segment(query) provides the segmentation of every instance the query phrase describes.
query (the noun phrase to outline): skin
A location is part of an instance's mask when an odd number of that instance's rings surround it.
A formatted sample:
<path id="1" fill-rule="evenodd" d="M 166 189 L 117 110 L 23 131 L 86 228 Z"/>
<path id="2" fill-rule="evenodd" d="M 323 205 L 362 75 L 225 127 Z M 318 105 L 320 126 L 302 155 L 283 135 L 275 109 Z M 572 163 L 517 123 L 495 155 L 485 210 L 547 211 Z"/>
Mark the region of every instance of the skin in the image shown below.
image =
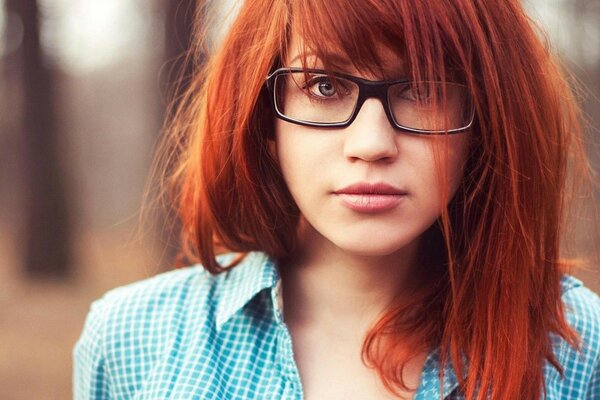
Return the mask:
<path id="1" fill-rule="evenodd" d="M 285 319 L 293 339 L 295 354 L 303 384 L 306 398 L 385 398 L 385 391 L 373 371 L 365 367 L 360 360 L 362 341 L 369 328 L 391 301 L 409 293 L 419 269 L 415 255 L 421 234 L 438 219 L 443 202 L 451 199 L 459 184 L 468 149 L 468 134 L 429 136 L 412 135 L 397 130 L 390 125 L 380 100 L 368 99 L 363 105 L 355 121 L 347 128 L 326 130 L 293 124 L 276 119 L 275 152 L 285 181 L 302 214 L 298 245 L 294 253 L 281 263 Z M 407 195 L 394 207 L 383 212 L 371 213 L 358 212 L 345 205 L 335 191 L 358 182 L 383 182 L 406 191 Z M 407 367 L 406 380 L 417 387 L 425 354 Z M 298 58 L 302 44 L 301 38 L 293 34 L 287 66 L 301 66 Z M 402 69 L 402 61 L 389 51 L 385 56 L 389 69 Z M 350 70 L 352 74 L 370 79 L 382 79 Z M 449 184 L 444 187 L 441 174 L 445 174 Z"/>

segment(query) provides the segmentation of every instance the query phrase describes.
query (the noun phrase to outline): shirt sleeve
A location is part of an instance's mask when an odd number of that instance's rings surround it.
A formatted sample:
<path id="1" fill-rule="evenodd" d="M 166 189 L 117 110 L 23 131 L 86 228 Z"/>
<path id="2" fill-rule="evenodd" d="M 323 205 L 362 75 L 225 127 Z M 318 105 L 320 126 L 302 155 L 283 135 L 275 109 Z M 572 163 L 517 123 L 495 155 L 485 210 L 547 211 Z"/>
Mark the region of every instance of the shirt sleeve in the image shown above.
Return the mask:
<path id="1" fill-rule="evenodd" d="M 106 313 L 101 299 L 92 304 L 86 319 L 82 333 L 73 350 L 73 396 L 74 400 L 106 400 L 110 399 L 109 388 L 109 382 L 105 357 L 104 352 L 104 343 L 103 334 L 105 323 L 104 324 Z"/>

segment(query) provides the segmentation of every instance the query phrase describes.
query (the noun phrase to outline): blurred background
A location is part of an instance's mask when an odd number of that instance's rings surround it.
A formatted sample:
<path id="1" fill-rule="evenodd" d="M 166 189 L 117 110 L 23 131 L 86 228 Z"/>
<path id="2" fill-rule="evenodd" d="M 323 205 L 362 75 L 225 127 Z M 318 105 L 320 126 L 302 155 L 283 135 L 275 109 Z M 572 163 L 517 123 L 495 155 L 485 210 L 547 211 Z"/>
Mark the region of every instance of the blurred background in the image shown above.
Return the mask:
<path id="1" fill-rule="evenodd" d="M 161 135 L 167 104 L 182 68 L 181 56 L 190 42 L 191 21 L 202 0 L 0 0 L 0 398 L 8 400 L 35 399 L 67 399 L 71 397 L 71 350 L 81 330 L 90 303 L 108 289 L 170 269 L 174 251 L 172 234 L 163 228 L 160 211 L 147 214 L 155 223 L 139 224 L 139 215 L 155 146 Z M 547 33 L 553 50 L 558 53 L 585 89 L 580 97 L 591 126 L 586 133 L 587 150 L 596 170 L 600 170 L 600 25 L 600 0 L 526 0 L 525 6 Z M 600 246 L 588 230 L 591 225 L 584 215 L 600 204 L 588 198 L 581 218 L 573 224 L 576 253 L 590 256 Z M 599 269 L 593 266 L 576 272 L 595 291 L 600 291 Z M 232 7 L 232 0 L 214 3 L 225 11 Z"/>

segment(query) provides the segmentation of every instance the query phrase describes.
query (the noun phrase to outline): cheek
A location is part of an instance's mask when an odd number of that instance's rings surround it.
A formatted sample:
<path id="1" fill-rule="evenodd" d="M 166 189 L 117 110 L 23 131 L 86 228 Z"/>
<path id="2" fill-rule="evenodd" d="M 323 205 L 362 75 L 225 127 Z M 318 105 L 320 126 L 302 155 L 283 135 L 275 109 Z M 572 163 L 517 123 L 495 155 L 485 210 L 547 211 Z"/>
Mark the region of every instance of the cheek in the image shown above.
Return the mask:
<path id="1" fill-rule="evenodd" d="M 303 171 L 300 161 L 305 156 L 299 135 L 295 134 L 293 127 L 291 128 L 279 121 L 276 125 L 276 131 L 275 140 L 272 147 L 275 152 L 275 156 L 278 161 L 284 179 L 288 185 L 298 179 L 297 175 Z"/>
<path id="2" fill-rule="evenodd" d="M 413 147 L 409 150 L 411 154 L 411 168 L 414 173 L 413 188 L 418 192 L 421 205 L 426 208 L 441 210 L 448 203 L 455 193 L 462 179 L 464 167 L 468 152 L 469 140 L 466 134 L 461 134 L 444 137 L 430 137 L 427 142 L 415 142 Z"/>
<path id="3" fill-rule="evenodd" d="M 314 164 L 308 161 L 312 156 L 310 152 L 306 151 L 305 146 L 299 135 L 287 126 L 282 129 L 276 129 L 276 137 L 272 147 L 275 152 L 281 173 L 290 193 L 298 206 L 302 208 L 304 202 L 299 193 L 307 193 L 310 189 L 310 184 L 314 173 L 311 167 Z"/>
<path id="4" fill-rule="evenodd" d="M 470 138 L 469 134 L 458 134 L 445 137 L 435 145 L 434 152 L 440 163 L 436 163 L 437 174 L 436 172 L 438 187 L 444 192 L 445 200 L 448 201 L 452 198 L 458 187 L 462 179 L 469 149 Z"/>
<path id="5" fill-rule="evenodd" d="M 331 159 L 327 155 L 332 153 L 331 144 L 323 133 L 313 129 L 295 125 L 288 124 L 282 121 L 276 123 L 276 138 L 272 145 L 272 149 L 276 154 L 276 158 L 278 162 L 285 181 L 292 191 L 298 186 L 302 186 L 305 191 L 311 184 L 314 184 L 320 175 L 318 171 L 324 171 L 327 167 L 328 160 Z"/>

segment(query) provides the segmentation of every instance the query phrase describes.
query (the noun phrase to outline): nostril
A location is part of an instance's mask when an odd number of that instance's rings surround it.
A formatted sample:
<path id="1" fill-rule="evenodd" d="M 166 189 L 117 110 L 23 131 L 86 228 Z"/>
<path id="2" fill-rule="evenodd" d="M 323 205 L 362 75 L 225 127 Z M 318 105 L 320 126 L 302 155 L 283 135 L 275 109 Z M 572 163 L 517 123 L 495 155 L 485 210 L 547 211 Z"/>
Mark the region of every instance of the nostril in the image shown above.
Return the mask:
<path id="1" fill-rule="evenodd" d="M 358 159 L 369 161 L 385 160 L 389 161 L 395 159 L 399 153 L 397 142 L 398 135 L 386 119 L 383 124 L 354 124 L 347 128 L 344 137 L 344 154 L 347 158 Z"/>

